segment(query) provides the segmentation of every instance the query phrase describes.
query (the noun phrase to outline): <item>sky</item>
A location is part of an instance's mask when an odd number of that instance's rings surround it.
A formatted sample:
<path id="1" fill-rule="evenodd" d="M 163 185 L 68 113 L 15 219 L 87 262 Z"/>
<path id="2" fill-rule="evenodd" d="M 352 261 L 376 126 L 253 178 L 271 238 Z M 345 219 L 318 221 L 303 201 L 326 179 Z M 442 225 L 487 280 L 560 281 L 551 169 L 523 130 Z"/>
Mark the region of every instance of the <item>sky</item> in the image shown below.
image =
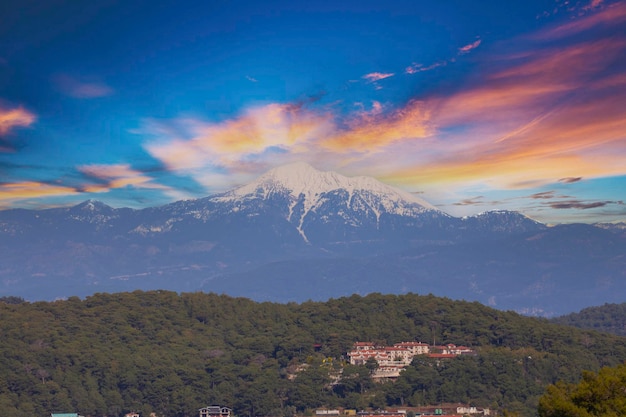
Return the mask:
<path id="1" fill-rule="evenodd" d="M 378 1 L 227 1 L 26 1 L 0 2 L 0 209 L 71 206 L 92 198 L 116 207 L 143 208 L 215 194 L 249 182 L 271 168 L 302 160 L 321 170 L 372 177 L 415 194 L 455 217 L 496 209 L 516 210 L 545 223 L 626 221 L 626 1 L 590 0 L 463 1 Z"/>

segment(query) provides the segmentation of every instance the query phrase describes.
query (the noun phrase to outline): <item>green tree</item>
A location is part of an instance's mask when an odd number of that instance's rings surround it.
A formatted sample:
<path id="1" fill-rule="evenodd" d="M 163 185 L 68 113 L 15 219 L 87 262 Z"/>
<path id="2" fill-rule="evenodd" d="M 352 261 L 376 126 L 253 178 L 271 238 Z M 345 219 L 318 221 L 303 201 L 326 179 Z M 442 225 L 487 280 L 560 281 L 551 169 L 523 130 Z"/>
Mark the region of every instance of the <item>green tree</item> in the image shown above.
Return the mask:
<path id="1" fill-rule="evenodd" d="M 577 384 L 559 382 L 548 387 L 545 394 L 540 398 L 538 409 L 540 417 L 590 417 L 594 416 L 615 417 L 626 415 L 626 363 L 615 367 L 604 367 L 597 373 L 587 371 L 582 373 L 582 380 Z"/>

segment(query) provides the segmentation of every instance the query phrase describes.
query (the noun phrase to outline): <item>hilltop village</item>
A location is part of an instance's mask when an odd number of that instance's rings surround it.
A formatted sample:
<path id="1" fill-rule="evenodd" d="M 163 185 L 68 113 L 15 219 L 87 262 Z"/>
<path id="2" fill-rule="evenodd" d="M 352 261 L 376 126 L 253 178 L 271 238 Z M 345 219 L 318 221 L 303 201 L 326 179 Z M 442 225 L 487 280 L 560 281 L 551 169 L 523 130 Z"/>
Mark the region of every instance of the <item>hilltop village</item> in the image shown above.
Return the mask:
<path id="1" fill-rule="evenodd" d="M 453 344 L 439 345 L 430 345 L 420 342 L 405 342 L 397 343 L 392 346 L 377 346 L 373 343 L 369 342 L 356 342 L 353 346 L 352 350 L 348 352 L 349 363 L 353 365 L 365 365 L 369 362 L 375 361 L 376 367 L 372 373 L 373 380 L 390 379 L 395 379 L 399 377 L 401 371 L 405 368 L 410 365 L 415 355 L 424 355 L 431 358 L 442 359 L 454 358 L 459 355 L 475 355 L 476 351 L 464 346 L 457 346 Z"/>

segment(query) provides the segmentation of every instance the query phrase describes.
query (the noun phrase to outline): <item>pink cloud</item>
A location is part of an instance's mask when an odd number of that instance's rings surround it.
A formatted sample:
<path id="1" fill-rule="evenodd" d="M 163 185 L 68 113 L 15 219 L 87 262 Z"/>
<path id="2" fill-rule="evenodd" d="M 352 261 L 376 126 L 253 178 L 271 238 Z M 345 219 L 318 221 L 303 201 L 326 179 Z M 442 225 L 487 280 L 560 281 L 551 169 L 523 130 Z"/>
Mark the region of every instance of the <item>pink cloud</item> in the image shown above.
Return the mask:
<path id="1" fill-rule="evenodd" d="M 626 2 L 621 1 L 607 6 L 595 13 L 574 20 L 566 24 L 561 25 L 554 28 L 536 33 L 532 38 L 541 39 L 556 39 L 566 37 L 598 27 L 619 27 L 626 23 Z M 601 3 L 592 8 L 594 9 L 602 5 Z"/>
<path id="2" fill-rule="evenodd" d="M 479 39 L 474 42 L 466 45 L 458 49 L 459 54 L 464 54 L 468 53 L 474 49 L 475 49 L 481 44 L 481 40 Z"/>
<path id="3" fill-rule="evenodd" d="M 31 125 L 36 119 L 34 114 L 26 110 L 21 107 L 10 109 L 6 109 L 0 108 L 0 134 L 4 135 L 16 127 L 27 127 Z"/>
<path id="4" fill-rule="evenodd" d="M 362 76 L 362 78 L 366 80 L 371 83 L 385 79 L 391 77 L 395 75 L 395 73 L 388 73 L 374 72 Z"/>
<path id="5" fill-rule="evenodd" d="M 589 4 L 583 7 L 582 9 L 586 11 L 589 10 L 593 10 L 598 8 L 604 5 L 604 0 L 591 0 Z"/>
<path id="6" fill-rule="evenodd" d="M 412 64 L 405 69 L 405 73 L 408 74 L 413 74 L 421 72 L 429 71 L 442 66 L 446 66 L 448 63 L 448 61 L 440 61 L 435 63 L 428 66 L 423 66 L 423 64 L 415 63 Z"/>

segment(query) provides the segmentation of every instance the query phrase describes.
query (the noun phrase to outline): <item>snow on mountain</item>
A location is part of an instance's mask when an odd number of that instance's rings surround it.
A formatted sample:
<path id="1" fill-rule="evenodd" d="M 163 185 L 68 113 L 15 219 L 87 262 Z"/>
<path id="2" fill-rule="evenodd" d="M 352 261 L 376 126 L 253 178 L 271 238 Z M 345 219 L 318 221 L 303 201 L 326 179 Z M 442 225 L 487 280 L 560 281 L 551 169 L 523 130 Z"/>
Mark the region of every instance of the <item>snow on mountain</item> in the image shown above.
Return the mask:
<path id="1" fill-rule="evenodd" d="M 358 213 L 361 218 L 369 213 L 374 214 L 377 224 L 382 213 L 406 216 L 415 216 L 428 211 L 441 212 L 429 203 L 409 193 L 384 184 L 371 177 L 346 177 L 334 172 L 321 172 L 305 163 L 299 162 L 272 169 L 253 182 L 211 199 L 214 202 L 227 202 L 246 201 L 258 199 L 285 198 L 289 202 L 287 221 L 298 223 L 297 228 L 303 239 L 308 240 L 304 230 L 304 223 L 307 216 L 314 212 L 318 214 L 332 206 L 332 212 L 343 215 L 347 222 L 361 221 L 352 215 Z"/>
<path id="2" fill-rule="evenodd" d="M 500 233 L 505 232 L 525 232 L 542 230 L 547 226 L 516 211 L 502 210 L 496 210 L 482 212 L 472 216 L 467 216 L 462 218 L 463 223 L 471 228 L 474 232 L 483 231 Z"/>

